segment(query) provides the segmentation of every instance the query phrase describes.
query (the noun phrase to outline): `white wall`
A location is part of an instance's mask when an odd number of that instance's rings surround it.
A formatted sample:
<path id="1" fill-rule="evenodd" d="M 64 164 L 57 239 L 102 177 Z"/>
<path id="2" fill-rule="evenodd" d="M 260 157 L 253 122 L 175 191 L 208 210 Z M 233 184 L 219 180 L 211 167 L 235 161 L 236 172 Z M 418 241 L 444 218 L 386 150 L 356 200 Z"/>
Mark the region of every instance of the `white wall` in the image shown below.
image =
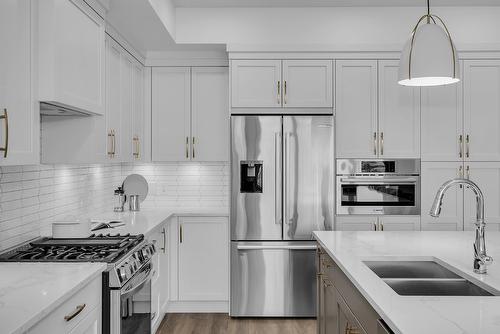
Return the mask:
<path id="1" fill-rule="evenodd" d="M 379 48 L 400 49 L 418 20 L 425 12 L 424 7 L 334 7 L 316 8 L 176 8 L 176 43 L 216 43 L 239 44 L 324 44 L 340 46 L 357 45 L 374 45 Z M 500 45 L 500 7 L 443 7 L 431 9 L 433 13 L 441 16 L 448 26 L 459 49 L 485 44 L 489 46 L 493 44 Z"/>

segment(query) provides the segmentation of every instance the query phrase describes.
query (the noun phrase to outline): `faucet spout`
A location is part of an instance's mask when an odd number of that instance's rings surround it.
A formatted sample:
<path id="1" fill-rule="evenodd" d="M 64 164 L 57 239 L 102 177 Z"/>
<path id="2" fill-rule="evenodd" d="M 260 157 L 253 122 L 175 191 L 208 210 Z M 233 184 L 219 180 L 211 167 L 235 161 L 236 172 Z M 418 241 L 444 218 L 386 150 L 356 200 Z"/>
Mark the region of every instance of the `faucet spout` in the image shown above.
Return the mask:
<path id="1" fill-rule="evenodd" d="M 484 205 L 484 195 L 477 184 L 467 179 L 457 178 L 458 179 L 453 179 L 446 182 L 441 186 L 436 194 L 433 204 L 430 211 L 430 215 L 433 217 L 439 217 L 443 201 L 444 195 L 448 189 L 455 185 L 461 184 L 466 186 L 474 192 L 476 199 L 476 229 L 474 247 L 474 259 L 473 268 L 475 273 L 484 274 L 487 272 L 486 266 L 490 264 L 494 260 L 486 254 L 485 237 Z"/>

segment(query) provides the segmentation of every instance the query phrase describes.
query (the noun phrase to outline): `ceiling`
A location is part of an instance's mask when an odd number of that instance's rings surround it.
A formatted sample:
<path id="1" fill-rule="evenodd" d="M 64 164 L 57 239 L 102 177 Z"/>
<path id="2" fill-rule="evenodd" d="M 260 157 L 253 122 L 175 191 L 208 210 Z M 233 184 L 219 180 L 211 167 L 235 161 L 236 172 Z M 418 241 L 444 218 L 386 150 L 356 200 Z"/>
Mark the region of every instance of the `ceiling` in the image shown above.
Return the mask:
<path id="1" fill-rule="evenodd" d="M 426 6 L 426 0 L 173 0 L 176 7 L 310 7 L 361 6 L 375 7 L 382 6 Z M 431 0 L 431 6 L 500 6 L 500 0 Z"/>

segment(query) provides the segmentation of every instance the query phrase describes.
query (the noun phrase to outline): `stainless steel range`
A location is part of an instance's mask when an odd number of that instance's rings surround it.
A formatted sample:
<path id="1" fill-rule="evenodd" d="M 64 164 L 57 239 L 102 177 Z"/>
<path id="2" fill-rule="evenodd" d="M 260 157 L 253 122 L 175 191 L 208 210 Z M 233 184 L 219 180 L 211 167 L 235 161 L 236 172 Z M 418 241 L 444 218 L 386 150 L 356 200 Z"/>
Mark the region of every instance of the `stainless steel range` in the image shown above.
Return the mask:
<path id="1" fill-rule="evenodd" d="M 151 333 L 151 286 L 150 282 L 154 272 L 151 260 L 155 252 L 154 245 L 146 241 L 143 235 L 106 235 L 98 234 L 87 238 L 65 239 L 41 238 L 4 253 L 0 254 L 0 262 L 103 262 L 108 264 L 107 270 L 103 274 L 103 333 L 122 334 L 134 333 L 147 334 Z"/>

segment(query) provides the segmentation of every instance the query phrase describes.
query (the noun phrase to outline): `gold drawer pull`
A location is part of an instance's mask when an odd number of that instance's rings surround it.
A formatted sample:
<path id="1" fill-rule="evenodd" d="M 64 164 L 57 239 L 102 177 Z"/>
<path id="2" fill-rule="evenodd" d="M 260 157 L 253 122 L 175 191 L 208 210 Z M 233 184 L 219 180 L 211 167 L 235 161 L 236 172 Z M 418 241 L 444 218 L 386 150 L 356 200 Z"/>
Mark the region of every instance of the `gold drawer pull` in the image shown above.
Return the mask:
<path id="1" fill-rule="evenodd" d="M 4 147 L 0 148 L 0 151 L 3 151 L 3 157 L 6 158 L 8 153 L 9 139 L 9 132 L 8 113 L 6 108 L 2 111 L 4 111 L 4 114 L 0 116 L 0 119 L 4 119 L 5 135 L 5 140 Z"/>
<path id="2" fill-rule="evenodd" d="M 68 322 L 70 321 L 82 312 L 86 306 L 86 304 L 80 304 L 82 305 L 78 305 L 73 312 L 68 315 L 65 316 L 64 319 L 65 320 Z"/>

